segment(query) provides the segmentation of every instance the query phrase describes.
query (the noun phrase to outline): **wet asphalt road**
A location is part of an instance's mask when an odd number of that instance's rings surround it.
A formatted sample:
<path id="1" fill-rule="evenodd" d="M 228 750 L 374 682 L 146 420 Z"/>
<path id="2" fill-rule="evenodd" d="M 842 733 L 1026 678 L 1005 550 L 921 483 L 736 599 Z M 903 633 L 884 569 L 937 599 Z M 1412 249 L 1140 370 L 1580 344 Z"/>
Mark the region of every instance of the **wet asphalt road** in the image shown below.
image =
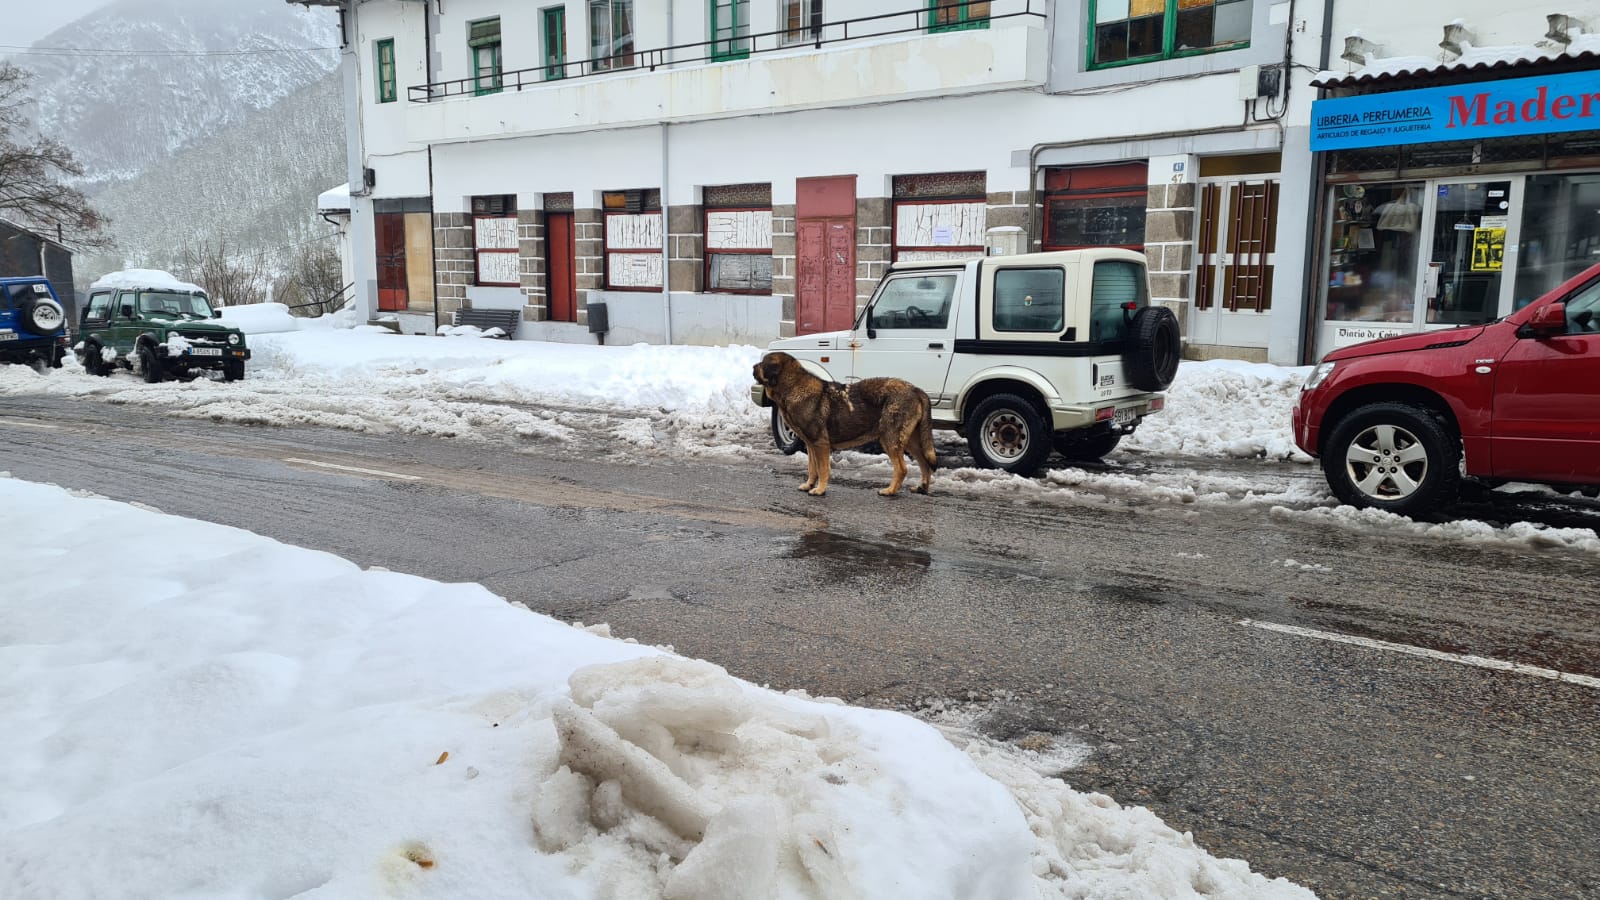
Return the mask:
<path id="1" fill-rule="evenodd" d="M 581 456 L 572 446 L 513 446 L 304 428 L 253 428 L 179 419 L 102 402 L 0 398 L 0 470 L 242 528 L 358 561 L 446 581 L 472 581 L 562 619 L 611 623 L 614 632 L 713 660 L 755 682 L 910 710 L 947 699 L 982 699 L 980 729 L 998 741 L 1043 734 L 1094 752 L 1066 781 L 1150 809 L 1218 856 L 1242 857 L 1264 874 L 1289 877 L 1328 897 L 1600 897 L 1600 689 L 1259 629 L 1241 620 L 1291 625 L 1600 676 L 1600 556 L 1345 531 L 1248 508 L 1028 502 L 950 492 L 879 499 L 876 481 L 839 464 L 826 499 L 798 494 L 802 458 L 710 460 Z M 1479 497 L 1466 511 L 1484 517 L 1542 516 L 1553 524 L 1600 524 L 1600 503 Z M 1312 468 L 1236 462 L 1230 473 L 1315 479 Z M 322 468 L 319 462 L 415 476 L 415 481 Z M 1161 459 L 1134 459 L 1128 471 L 1169 465 Z M 1289 557 L 1321 568 L 1287 568 Z"/>

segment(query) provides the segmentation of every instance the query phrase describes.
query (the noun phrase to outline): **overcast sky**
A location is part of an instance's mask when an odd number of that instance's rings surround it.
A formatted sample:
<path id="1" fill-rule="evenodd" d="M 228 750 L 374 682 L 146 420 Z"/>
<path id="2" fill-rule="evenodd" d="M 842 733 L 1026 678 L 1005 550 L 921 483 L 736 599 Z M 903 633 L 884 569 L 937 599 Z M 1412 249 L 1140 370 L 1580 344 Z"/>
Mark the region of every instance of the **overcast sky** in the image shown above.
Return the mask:
<path id="1" fill-rule="evenodd" d="M 3 15 L 5 22 L 0 44 L 13 45 L 30 45 L 47 34 L 95 9 L 109 4 L 112 0 L 48 0 L 44 3 L 31 0 L 8 0 L 5 4 L 8 8 Z"/>

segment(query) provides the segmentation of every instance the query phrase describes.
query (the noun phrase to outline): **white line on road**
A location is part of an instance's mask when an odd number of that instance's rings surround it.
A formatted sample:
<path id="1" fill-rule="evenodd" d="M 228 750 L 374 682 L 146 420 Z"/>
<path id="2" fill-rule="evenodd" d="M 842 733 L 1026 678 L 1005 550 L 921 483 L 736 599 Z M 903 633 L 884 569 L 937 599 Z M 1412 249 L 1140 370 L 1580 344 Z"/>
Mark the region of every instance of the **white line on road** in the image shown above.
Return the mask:
<path id="1" fill-rule="evenodd" d="M 335 470 L 369 475 L 386 478 L 405 480 L 421 480 L 420 476 L 415 476 L 357 467 L 348 466 L 297 458 L 284 458 L 284 462 L 313 466 Z"/>
<path id="2" fill-rule="evenodd" d="M 1566 672 L 1479 656 L 1456 654 L 1408 645 L 1287 625 L 1244 619 L 1237 624 L 1298 636 L 1342 643 L 1373 649 L 1384 650 L 1448 662 L 1543 678 L 1600 689 L 1600 678 Z"/>
<path id="3" fill-rule="evenodd" d="M 32 422 L 13 418 L 0 416 L 0 424 L 46 429 L 59 429 L 60 426 L 52 424 Z"/>

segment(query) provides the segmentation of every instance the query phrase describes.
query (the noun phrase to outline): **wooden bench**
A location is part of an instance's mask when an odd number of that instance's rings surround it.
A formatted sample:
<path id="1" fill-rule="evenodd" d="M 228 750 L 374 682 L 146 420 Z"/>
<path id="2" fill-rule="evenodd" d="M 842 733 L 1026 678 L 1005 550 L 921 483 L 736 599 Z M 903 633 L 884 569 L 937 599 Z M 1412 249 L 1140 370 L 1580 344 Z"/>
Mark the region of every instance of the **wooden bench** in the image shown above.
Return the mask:
<path id="1" fill-rule="evenodd" d="M 452 325 L 457 326 L 470 325 L 486 331 L 497 327 L 502 330 L 504 339 L 512 340 L 523 315 L 519 309 L 494 309 L 462 308 L 454 312 Z"/>

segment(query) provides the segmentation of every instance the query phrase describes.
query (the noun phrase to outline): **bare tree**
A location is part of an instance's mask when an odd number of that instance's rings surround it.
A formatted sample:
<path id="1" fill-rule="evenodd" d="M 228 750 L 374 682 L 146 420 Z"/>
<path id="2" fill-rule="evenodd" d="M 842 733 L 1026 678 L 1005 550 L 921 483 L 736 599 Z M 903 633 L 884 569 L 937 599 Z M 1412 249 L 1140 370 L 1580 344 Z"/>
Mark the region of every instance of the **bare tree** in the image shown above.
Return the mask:
<path id="1" fill-rule="evenodd" d="M 278 283 L 276 299 L 290 306 L 292 313 L 309 316 L 315 316 L 334 311 L 342 299 L 342 268 L 336 245 L 330 240 L 311 240 L 301 245 L 289 263 L 289 271 Z"/>
<path id="2" fill-rule="evenodd" d="M 215 242 L 209 241 L 184 249 L 179 265 L 179 277 L 200 285 L 215 302 L 232 306 L 260 303 L 266 300 L 270 278 L 264 256 L 259 251 L 247 252 L 219 237 Z"/>
<path id="3" fill-rule="evenodd" d="M 83 193 L 63 183 L 64 178 L 81 176 L 83 171 L 69 148 L 55 140 L 30 134 L 23 110 L 28 101 L 27 90 L 33 74 L 9 62 L 0 62 L 0 214 L 9 214 L 26 224 L 46 231 L 66 245 L 79 249 L 106 247 L 111 240 L 103 231 L 103 222 Z"/>

